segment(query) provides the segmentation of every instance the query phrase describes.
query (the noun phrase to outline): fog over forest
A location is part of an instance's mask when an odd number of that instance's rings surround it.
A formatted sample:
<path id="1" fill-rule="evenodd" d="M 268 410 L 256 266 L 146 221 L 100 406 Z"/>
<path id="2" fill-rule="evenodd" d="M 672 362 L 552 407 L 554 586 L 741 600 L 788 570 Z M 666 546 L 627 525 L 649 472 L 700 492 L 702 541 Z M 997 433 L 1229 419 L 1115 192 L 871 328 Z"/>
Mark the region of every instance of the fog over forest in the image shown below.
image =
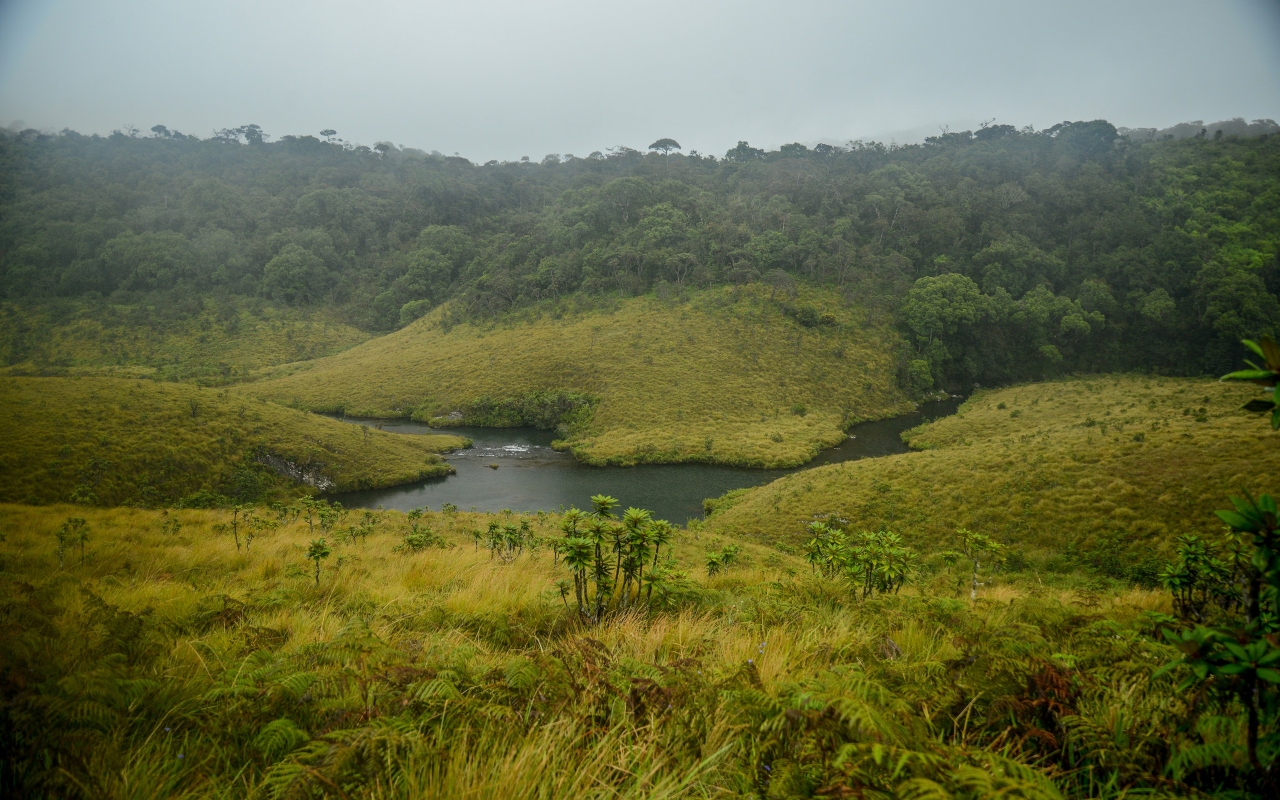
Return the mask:
<path id="1" fill-rule="evenodd" d="M 105 5 L 81 0 L 10 0 L 0 5 L 0 125 L 20 120 L 28 127 L 104 134 L 130 124 L 144 130 L 157 123 L 205 138 L 215 129 L 255 122 L 277 136 L 311 134 L 331 127 L 351 142 L 371 146 L 380 141 L 484 161 L 603 150 L 616 144 L 635 148 L 671 135 L 688 149 L 718 154 L 744 139 L 772 150 L 789 142 L 842 144 L 856 139 L 906 143 L 949 130 L 974 129 L 987 120 L 1044 129 L 1062 121 L 1105 118 L 1117 126 L 1165 128 L 1189 120 L 1280 118 L 1280 12 L 1270 0 L 1042 3 L 833 0 L 719 2 L 662 0 L 637 7 L 570 0 L 450 2 L 226 2 L 206 6 L 130 0 Z"/>

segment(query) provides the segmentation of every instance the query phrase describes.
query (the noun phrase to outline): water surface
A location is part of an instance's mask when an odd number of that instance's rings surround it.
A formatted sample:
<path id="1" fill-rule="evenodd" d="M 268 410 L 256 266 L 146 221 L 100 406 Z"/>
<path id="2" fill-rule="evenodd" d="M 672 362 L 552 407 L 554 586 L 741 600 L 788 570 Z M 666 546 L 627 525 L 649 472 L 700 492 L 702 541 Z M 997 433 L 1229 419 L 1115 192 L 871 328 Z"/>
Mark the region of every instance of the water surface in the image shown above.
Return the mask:
<path id="1" fill-rule="evenodd" d="M 642 465 L 631 467 L 594 467 L 579 463 L 568 454 L 551 449 L 553 432 L 527 428 L 484 428 L 466 427 L 432 430 L 426 424 L 402 420 L 366 420 L 347 417 L 345 421 L 403 434 L 452 433 L 471 439 L 474 446 L 444 456 L 458 472 L 454 475 L 396 487 L 337 494 L 333 498 L 348 507 L 408 509 L 426 506 L 437 510 L 445 503 L 485 511 L 508 509 L 519 511 L 557 510 L 562 506 L 590 507 L 590 496 L 603 492 L 619 499 L 623 507 L 634 506 L 651 510 L 656 516 L 679 524 L 702 516 L 702 501 L 734 489 L 762 485 L 782 476 L 821 465 L 908 451 L 899 435 L 908 428 L 955 412 L 962 399 L 953 399 L 923 404 L 918 412 L 886 420 L 858 424 L 849 430 L 852 437 L 799 468 L 763 470 L 700 464 Z"/>

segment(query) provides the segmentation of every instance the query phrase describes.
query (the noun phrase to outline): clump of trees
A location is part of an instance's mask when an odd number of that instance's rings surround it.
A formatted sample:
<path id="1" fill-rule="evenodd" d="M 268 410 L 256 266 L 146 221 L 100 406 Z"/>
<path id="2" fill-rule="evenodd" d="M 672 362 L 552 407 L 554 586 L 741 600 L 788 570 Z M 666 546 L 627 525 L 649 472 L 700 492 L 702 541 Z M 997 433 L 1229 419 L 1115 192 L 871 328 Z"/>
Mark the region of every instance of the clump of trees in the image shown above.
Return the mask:
<path id="1" fill-rule="evenodd" d="M 863 600 L 874 594 L 883 593 L 896 594 L 909 579 L 917 567 L 917 555 L 904 545 L 900 536 L 892 531 L 860 532 L 850 535 L 834 520 L 811 522 L 808 527 L 810 537 L 805 547 L 806 559 L 812 570 L 827 578 L 846 580 L 853 595 Z"/>
<path id="2" fill-rule="evenodd" d="M 613 513 L 619 502 L 615 498 L 601 494 L 591 497 L 592 509 L 587 513 L 571 507 L 562 515 L 561 526 L 562 537 L 555 545 L 557 559 L 570 571 L 575 610 L 579 618 L 596 623 L 608 612 L 665 602 L 687 577 L 676 567 L 669 551 L 673 528 L 666 520 L 653 520 L 649 511 L 630 507 L 619 517 Z M 567 585 L 561 595 L 568 595 Z"/>
<path id="3" fill-rule="evenodd" d="M 903 378 L 920 391 L 1031 379 L 1068 371 L 1156 367 L 1186 373 L 1229 368 L 1237 341 L 1280 326 L 1277 211 L 1266 201 L 1280 165 L 1280 136 L 1141 142 L 1100 120 L 1063 123 L 1041 131 L 997 125 L 932 137 L 920 144 L 786 145 L 770 152 L 741 142 L 721 158 L 682 151 L 673 138 L 655 140 L 646 153 L 624 147 L 596 157 L 478 165 L 382 143 L 376 149 L 352 147 L 328 135 L 271 137 L 250 125 L 203 140 L 156 126 L 154 137 L 0 132 L 0 219 L 0 295 L 9 298 L 105 298 L 144 305 L 143 317 L 160 319 L 200 305 L 200 298 L 235 295 L 295 306 L 335 306 L 354 324 L 369 330 L 392 330 L 453 301 L 440 324 L 498 315 L 575 295 L 628 295 L 765 280 L 779 304 L 797 282 L 837 287 L 873 321 L 895 318 L 911 344 Z M 299 176 L 329 175 L 316 185 Z"/>

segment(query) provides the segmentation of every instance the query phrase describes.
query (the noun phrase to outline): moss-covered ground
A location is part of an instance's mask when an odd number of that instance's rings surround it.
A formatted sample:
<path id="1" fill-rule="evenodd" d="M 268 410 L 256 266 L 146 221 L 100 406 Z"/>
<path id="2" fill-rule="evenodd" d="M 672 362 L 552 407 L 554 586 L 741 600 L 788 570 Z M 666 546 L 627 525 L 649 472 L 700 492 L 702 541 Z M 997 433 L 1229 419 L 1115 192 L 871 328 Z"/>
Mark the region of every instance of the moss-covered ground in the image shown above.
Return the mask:
<path id="1" fill-rule="evenodd" d="M 598 400 L 592 417 L 563 429 L 564 443 L 581 460 L 594 464 L 702 461 L 761 467 L 796 466 L 843 439 L 843 430 L 853 421 L 890 416 L 912 408 L 895 381 L 899 339 L 886 324 L 868 324 L 866 315 L 832 292 L 801 289 L 799 295 L 772 295 L 768 288 L 757 285 L 695 292 L 680 299 L 634 298 L 602 310 L 574 311 L 553 304 L 495 325 L 450 324 L 444 307 L 404 329 L 328 358 L 269 371 L 263 380 L 236 389 L 294 407 L 364 416 L 432 418 L 467 409 L 483 399 L 499 401 L 537 392 L 571 392 Z"/>
<path id="2" fill-rule="evenodd" d="M 389 486 L 453 471 L 437 454 L 466 443 L 457 436 L 398 436 L 210 388 L 148 380 L 91 377 L 45 378 L 10 377 L 0 381 L 0 499 L 27 502 L 65 502 L 78 492 L 84 502 L 106 505 L 169 504 L 202 490 L 230 497 L 253 498 L 290 488 L 296 481 L 276 475 L 286 461 L 317 488 L 340 490 Z"/>

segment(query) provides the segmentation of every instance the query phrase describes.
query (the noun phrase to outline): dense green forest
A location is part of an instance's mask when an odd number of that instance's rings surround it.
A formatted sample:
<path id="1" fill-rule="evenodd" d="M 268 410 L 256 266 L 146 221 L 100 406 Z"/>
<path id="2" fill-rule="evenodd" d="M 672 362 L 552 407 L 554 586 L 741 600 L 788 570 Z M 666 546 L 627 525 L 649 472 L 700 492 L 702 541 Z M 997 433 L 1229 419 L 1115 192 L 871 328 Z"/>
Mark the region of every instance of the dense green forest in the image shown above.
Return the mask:
<path id="1" fill-rule="evenodd" d="M 802 324 L 819 327 L 822 320 L 786 291 L 797 282 L 832 285 L 873 321 L 894 320 L 911 346 L 901 355 L 900 378 L 913 391 L 1037 379 L 1068 371 L 1146 369 L 1182 374 L 1224 371 L 1236 362 L 1239 341 L 1280 326 L 1276 249 L 1280 231 L 1280 140 L 1273 136 L 1132 142 L 1105 121 L 1064 123 L 1042 131 L 1000 125 L 936 136 L 919 145 L 787 146 L 767 152 L 743 142 L 720 158 L 665 147 L 485 164 L 383 144 L 371 149 L 308 136 L 286 136 L 274 142 L 252 125 L 202 140 L 155 126 L 154 136 L 0 133 L 0 293 L 28 309 L 79 299 L 97 307 L 128 305 L 170 313 L 203 314 L 202 300 L 257 296 L 279 305 L 335 308 L 346 322 L 365 331 L 390 331 L 448 302 L 444 320 L 472 320 L 599 295 L 679 294 L 687 287 L 763 281 L 779 288 L 783 308 Z"/>

